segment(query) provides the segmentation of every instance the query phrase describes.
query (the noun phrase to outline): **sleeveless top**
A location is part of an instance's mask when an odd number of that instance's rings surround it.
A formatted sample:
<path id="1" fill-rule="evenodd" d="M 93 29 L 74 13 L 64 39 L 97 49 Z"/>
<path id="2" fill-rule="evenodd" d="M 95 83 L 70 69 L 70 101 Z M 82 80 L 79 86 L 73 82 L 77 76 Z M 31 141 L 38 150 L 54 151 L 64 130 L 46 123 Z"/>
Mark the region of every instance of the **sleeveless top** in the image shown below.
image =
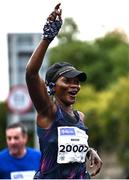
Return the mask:
<path id="1" fill-rule="evenodd" d="M 81 156 L 77 154 L 83 151 L 86 151 L 86 148 L 83 146 L 76 145 L 77 141 L 79 141 L 82 136 L 87 134 L 88 129 L 80 118 L 78 112 L 74 112 L 76 118 L 74 118 L 69 115 L 65 112 L 59 107 L 57 107 L 57 111 L 55 115 L 55 118 L 50 128 L 49 129 L 45 129 L 41 128 L 37 125 L 37 131 L 39 139 L 40 148 L 42 155 L 40 169 L 36 174 L 34 178 L 35 179 L 64 179 L 68 178 L 75 179 L 89 179 L 89 176 L 86 171 L 86 163 L 84 160 L 86 153 L 81 157 L 83 160 L 81 161 L 80 157 Z M 77 137 L 75 135 L 75 131 L 79 133 L 81 134 Z M 70 160 L 71 156 L 74 159 Z M 74 145 L 70 143 L 73 141 Z M 80 141 L 83 141 L 84 137 L 83 139 Z M 59 150 L 60 147 L 60 152 Z"/>

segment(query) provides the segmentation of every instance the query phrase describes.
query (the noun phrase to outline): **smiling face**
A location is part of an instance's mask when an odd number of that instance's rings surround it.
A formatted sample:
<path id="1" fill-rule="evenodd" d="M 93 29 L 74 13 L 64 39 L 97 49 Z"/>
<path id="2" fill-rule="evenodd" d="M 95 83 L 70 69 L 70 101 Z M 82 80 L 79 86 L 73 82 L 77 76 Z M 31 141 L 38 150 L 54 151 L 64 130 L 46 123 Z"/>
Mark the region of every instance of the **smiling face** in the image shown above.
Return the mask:
<path id="1" fill-rule="evenodd" d="M 6 139 L 10 154 L 11 154 L 16 157 L 22 157 L 20 156 L 24 155 L 25 150 L 25 146 L 27 142 L 27 134 L 23 134 L 23 133 L 20 127 L 15 127 L 17 128 L 11 128 L 6 130 Z"/>
<path id="2" fill-rule="evenodd" d="M 77 77 L 73 78 L 67 78 L 63 76 L 62 76 L 58 78 L 56 82 L 55 91 L 55 96 L 57 101 L 64 104 L 64 105 L 69 106 L 75 103 L 77 93 L 79 92 L 80 88 L 80 83 L 78 78 Z"/>

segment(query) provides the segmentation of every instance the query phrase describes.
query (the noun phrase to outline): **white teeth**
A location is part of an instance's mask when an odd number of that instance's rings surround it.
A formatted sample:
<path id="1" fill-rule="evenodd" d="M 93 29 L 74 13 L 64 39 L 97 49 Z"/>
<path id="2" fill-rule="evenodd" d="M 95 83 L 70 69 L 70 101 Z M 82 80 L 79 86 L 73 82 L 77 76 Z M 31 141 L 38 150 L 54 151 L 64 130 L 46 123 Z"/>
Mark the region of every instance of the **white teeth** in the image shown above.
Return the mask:
<path id="1" fill-rule="evenodd" d="M 75 95 L 77 94 L 77 91 L 73 91 L 69 92 L 70 94 Z"/>

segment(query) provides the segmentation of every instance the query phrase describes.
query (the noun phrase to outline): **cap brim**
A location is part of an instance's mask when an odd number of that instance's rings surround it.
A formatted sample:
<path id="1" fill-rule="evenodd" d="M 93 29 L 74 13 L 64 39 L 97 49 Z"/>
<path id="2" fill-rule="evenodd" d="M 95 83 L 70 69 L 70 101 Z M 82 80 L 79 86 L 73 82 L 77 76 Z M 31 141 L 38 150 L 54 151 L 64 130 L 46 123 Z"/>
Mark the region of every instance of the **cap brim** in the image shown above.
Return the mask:
<path id="1" fill-rule="evenodd" d="M 63 74 L 64 77 L 71 78 L 77 77 L 80 79 L 78 80 L 82 82 L 86 81 L 87 77 L 86 73 L 79 71 L 75 69 L 71 69 L 73 70 L 67 72 Z"/>

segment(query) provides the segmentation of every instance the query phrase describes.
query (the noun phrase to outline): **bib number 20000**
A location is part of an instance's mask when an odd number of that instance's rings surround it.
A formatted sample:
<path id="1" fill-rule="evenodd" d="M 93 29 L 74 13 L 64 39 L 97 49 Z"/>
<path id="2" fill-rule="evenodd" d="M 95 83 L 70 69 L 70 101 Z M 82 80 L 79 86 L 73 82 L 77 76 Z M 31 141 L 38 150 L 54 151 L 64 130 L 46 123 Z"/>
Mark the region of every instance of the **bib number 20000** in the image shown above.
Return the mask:
<path id="1" fill-rule="evenodd" d="M 85 145 L 72 145 L 66 144 L 68 145 L 60 145 L 60 150 L 59 151 L 63 153 L 64 152 L 86 152 L 88 149 L 89 148 Z"/>

